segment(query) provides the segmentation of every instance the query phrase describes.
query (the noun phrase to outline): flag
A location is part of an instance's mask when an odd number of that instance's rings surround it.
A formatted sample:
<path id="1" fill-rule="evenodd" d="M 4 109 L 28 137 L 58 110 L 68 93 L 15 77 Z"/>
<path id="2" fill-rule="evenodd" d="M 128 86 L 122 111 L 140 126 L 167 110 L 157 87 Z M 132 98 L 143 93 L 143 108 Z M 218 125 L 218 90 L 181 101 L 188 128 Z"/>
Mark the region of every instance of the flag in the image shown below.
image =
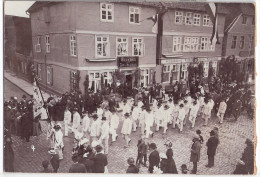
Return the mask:
<path id="1" fill-rule="evenodd" d="M 158 14 L 154 15 L 152 17 L 148 17 L 147 20 L 152 20 L 154 23 L 152 30 L 153 33 L 157 33 L 158 31 Z"/>
<path id="2" fill-rule="evenodd" d="M 44 102 L 41 96 L 40 90 L 36 83 L 37 82 L 34 82 L 33 87 L 34 92 L 33 93 L 33 110 L 34 118 L 40 115 L 41 113 L 42 108 L 44 104 Z"/>
<path id="3" fill-rule="evenodd" d="M 211 2 L 206 5 L 206 10 L 213 24 L 213 26 L 212 35 L 210 39 L 212 45 L 213 44 L 220 44 L 218 36 L 218 20 L 217 7 L 216 3 L 213 3 Z"/>

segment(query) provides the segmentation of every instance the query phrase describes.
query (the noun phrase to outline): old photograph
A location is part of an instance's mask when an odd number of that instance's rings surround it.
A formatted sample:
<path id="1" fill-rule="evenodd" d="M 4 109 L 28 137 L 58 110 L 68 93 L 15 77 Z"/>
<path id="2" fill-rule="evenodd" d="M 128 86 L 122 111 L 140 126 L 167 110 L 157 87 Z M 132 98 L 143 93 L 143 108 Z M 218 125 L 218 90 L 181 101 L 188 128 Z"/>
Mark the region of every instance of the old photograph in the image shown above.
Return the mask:
<path id="1" fill-rule="evenodd" d="M 255 29 L 256 9 L 254 3 L 215 2 L 147 1 L 55 1 L 4 1 L 3 47 L 4 103 L 3 151 L 4 173 L 89 173 L 124 174 L 128 173 L 143 174 L 186 174 L 211 175 L 256 174 L 255 157 L 256 138 L 255 117 Z"/>

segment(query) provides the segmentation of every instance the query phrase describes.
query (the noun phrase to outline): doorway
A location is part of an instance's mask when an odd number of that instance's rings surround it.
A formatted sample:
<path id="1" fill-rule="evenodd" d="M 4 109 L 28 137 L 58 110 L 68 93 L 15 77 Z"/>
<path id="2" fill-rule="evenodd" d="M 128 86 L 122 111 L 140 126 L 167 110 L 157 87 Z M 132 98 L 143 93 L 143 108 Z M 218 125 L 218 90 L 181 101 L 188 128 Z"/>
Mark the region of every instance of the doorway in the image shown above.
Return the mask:
<path id="1" fill-rule="evenodd" d="M 132 74 L 128 74 L 130 75 L 126 75 L 126 79 L 125 86 L 126 90 L 125 91 L 127 96 L 131 96 L 132 94 Z"/>

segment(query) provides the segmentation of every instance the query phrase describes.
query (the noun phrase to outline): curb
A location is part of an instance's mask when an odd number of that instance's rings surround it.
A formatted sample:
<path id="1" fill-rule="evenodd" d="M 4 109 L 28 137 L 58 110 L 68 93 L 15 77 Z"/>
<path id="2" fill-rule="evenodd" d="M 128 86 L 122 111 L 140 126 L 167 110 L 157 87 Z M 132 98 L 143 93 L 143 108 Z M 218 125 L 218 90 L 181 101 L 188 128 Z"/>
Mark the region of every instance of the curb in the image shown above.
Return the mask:
<path id="1" fill-rule="evenodd" d="M 32 94 L 27 92 L 26 90 L 22 89 L 19 85 L 15 83 L 10 79 L 8 77 L 4 76 L 4 78 L 13 84 L 21 90 L 27 94 L 31 96 L 32 96 Z"/>

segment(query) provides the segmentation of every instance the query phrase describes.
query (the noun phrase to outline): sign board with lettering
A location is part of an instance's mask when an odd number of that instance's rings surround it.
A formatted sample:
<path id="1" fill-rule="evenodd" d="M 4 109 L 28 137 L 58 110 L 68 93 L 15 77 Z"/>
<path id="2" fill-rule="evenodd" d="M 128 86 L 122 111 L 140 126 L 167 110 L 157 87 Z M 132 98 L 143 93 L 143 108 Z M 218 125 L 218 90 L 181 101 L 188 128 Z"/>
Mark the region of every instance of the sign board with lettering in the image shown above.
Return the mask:
<path id="1" fill-rule="evenodd" d="M 118 67 L 138 67 L 138 63 L 139 61 L 137 56 L 132 56 L 134 57 L 128 56 L 124 57 L 118 57 L 117 61 L 118 63 Z"/>

